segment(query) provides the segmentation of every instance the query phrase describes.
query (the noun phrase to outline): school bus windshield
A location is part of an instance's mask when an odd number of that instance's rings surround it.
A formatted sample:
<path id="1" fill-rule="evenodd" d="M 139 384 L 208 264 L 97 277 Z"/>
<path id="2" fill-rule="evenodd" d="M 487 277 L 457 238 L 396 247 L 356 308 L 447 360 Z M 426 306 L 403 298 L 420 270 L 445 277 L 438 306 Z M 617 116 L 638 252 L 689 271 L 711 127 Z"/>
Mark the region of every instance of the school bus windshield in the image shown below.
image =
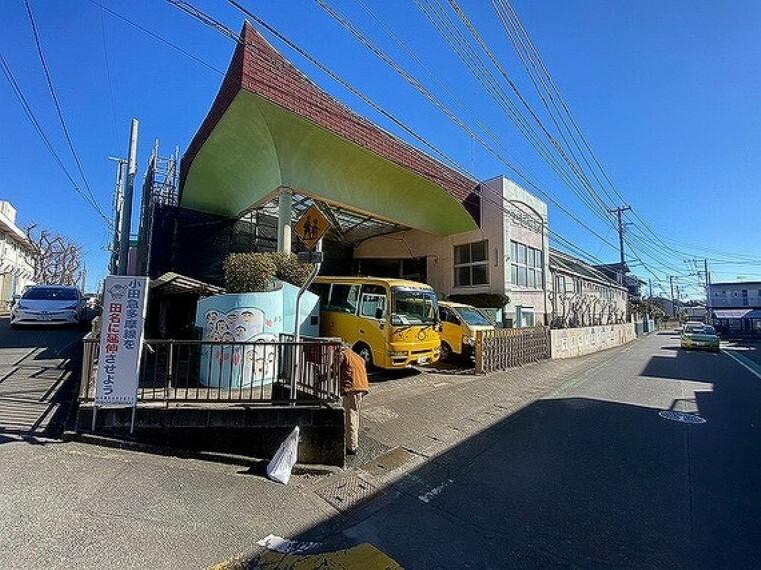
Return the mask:
<path id="1" fill-rule="evenodd" d="M 432 325 L 436 323 L 438 310 L 435 293 L 429 290 L 394 287 L 391 290 L 392 304 L 391 325 Z"/>

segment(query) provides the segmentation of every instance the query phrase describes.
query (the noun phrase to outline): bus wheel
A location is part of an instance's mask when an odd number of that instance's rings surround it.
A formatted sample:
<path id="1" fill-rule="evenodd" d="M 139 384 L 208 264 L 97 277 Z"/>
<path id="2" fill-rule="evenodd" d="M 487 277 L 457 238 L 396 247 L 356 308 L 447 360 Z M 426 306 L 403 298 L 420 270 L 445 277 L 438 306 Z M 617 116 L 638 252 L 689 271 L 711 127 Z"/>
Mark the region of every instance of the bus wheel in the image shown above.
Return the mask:
<path id="1" fill-rule="evenodd" d="M 373 367 L 372 353 L 370 349 L 367 345 L 359 343 L 353 347 L 353 351 L 365 360 L 366 369 L 369 370 Z"/>
<path id="2" fill-rule="evenodd" d="M 447 361 L 451 360 L 453 355 L 451 347 L 445 342 L 442 342 L 441 345 L 440 360 Z"/>

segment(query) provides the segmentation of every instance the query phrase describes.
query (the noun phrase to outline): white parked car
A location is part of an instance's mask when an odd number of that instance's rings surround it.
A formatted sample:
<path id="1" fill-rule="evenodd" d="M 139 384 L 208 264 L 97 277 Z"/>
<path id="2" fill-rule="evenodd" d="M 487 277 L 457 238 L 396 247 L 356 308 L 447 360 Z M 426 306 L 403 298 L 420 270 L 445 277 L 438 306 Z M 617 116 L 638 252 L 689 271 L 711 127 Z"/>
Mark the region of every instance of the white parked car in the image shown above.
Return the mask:
<path id="1" fill-rule="evenodd" d="M 86 299 L 76 287 L 56 285 L 38 285 L 29 288 L 14 305 L 11 312 L 11 327 L 29 324 L 78 324 L 85 318 Z"/>

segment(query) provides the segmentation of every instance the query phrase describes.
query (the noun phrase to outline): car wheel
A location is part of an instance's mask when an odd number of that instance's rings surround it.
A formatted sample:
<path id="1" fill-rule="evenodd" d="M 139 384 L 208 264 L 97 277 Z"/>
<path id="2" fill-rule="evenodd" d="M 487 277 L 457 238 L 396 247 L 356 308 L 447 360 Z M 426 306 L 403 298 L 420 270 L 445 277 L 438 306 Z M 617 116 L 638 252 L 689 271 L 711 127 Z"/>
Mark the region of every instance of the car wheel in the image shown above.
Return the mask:
<path id="1" fill-rule="evenodd" d="M 446 342 L 442 342 L 441 345 L 440 359 L 443 361 L 448 361 L 452 359 L 453 353 L 451 347 Z"/>
<path id="2" fill-rule="evenodd" d="M 361 357 L 365 362 L 366 369 L 369 370 L 373 367 L 373 361 L 371 349 L 367 345 L 363 344 L 358 344 L 354 346 L 353 351 Z"/>

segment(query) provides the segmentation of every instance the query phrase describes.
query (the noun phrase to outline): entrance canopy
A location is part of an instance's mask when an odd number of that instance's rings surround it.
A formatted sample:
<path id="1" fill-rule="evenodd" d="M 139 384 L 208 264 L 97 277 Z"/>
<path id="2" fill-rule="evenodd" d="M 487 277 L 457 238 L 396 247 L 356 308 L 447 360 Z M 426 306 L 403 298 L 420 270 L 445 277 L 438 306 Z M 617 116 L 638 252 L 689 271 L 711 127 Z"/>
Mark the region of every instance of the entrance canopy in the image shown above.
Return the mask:
<path id="1" fill-rule="evenodd" d="M 478 210 L 477 183 L 426 155 L 352 112 L 326 94 L 299 72 L 246 23 L 237 49 L 217 98 L 182 160 L 180 205 L 186 208 L 231 217 L 269 203 L 280 188 L 287 187 L 299 195 L 313 198 L 357 219 L 375 219 L 394 226 L 413 228 L 432 233 L 446 235 L 477 229 Z"/>

